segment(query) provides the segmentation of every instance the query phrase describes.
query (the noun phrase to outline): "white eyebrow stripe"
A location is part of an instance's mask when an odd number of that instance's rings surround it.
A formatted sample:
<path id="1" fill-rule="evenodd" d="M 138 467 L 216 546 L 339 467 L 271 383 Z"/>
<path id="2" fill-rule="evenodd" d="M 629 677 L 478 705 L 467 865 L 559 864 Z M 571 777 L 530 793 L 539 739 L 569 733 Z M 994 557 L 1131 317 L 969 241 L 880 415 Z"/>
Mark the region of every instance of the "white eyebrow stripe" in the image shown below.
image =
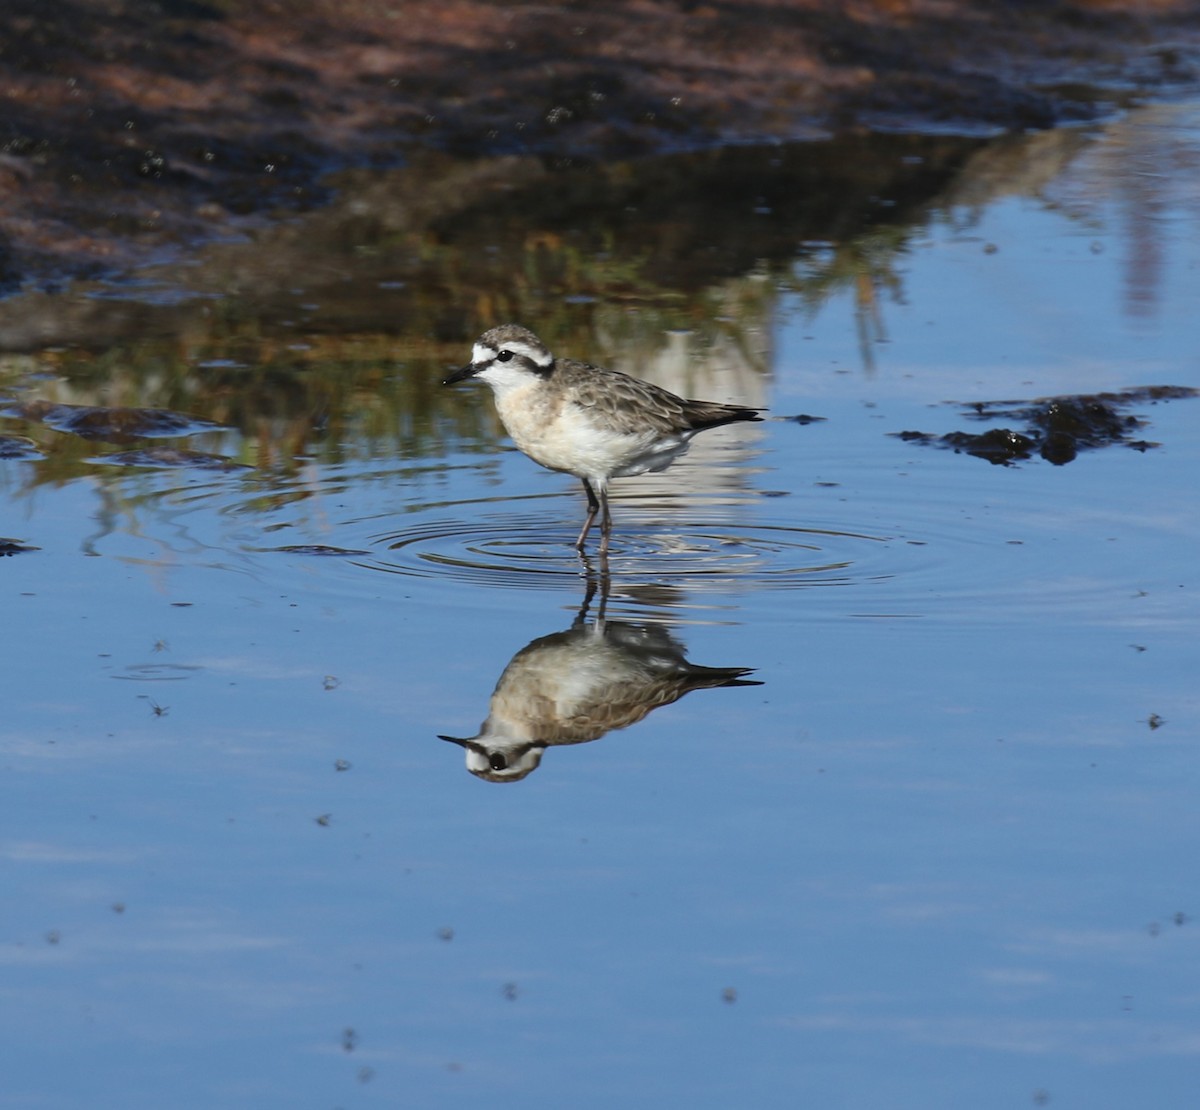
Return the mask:
<path id="1" fill-rule="evenodd" d="M 472 365 L 478 365 L 492 361 L 498 352 L 494 348 L 489 345 L 478 342 L 474 344 L 472 352 Z"/>
<path id="2" fill-rule="evenodd" d="M 519 340 L 515 340 L 505 344 L 505 348 L 525 358 L 536 365 L 544 367 L 550 364 L 553 360 L 549 353 L 543 348 L 534 348 Z"/>

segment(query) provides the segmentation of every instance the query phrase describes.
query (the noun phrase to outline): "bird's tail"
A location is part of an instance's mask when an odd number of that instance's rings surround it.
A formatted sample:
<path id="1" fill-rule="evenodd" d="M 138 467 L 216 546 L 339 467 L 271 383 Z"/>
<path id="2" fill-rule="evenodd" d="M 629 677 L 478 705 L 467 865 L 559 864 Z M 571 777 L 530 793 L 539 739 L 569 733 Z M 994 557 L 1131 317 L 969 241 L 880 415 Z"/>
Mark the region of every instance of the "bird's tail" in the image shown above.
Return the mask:
<path id="1" fill-rule="evenodd" d="M 694 400 L 687 400 L 685 412 L 692 430 L 700 431 L 742 421 L 761 421 L 763 410 L 735 405 Z"/>

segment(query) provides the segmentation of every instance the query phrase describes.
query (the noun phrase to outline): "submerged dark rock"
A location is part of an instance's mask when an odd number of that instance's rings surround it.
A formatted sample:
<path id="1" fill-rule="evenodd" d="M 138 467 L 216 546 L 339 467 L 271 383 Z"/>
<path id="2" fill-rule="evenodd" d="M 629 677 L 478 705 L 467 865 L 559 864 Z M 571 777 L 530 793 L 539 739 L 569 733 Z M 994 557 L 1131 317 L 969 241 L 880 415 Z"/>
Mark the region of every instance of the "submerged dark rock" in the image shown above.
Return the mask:
<path id="1" fill-rule="evenodd" d="M 1005 466 L 1037 455 L 1057 466 L 1073 461 L 1081 451 L 1119 444 L 1143 452 L 1160 444 L 1132 436 L 1149 422 L 1144 417 L 1126 411 L 1130 406 L 1197 397 L 1200 392 L 1190 387 L 1158 386 L 1134 388 L 1116 393 L 1056 397 L 1030 402 L 976 402 L 967 407 L 965 415 L 974 420 L 1023 420 L 1027 426 L 1023 432 L 1004 427 L 977 433 L 957 431 L 942 435 L 908 430 L 892 434 L 905 441 L 939 445 Z"/>
<path id="2" fill-rule="evenodd" d="M 942 436 L 939 441 L 952 449 L 986 459 L 994 464 L 1007 464 L 1014 461 L 1029 458 L 1037 447 L 1036 441 L 1028 436 L 1004 427 L 979 434 L 956 432 Z"/>
<path id="3" fill-rule="evenodd" d="M 45 453 L 30 439 L 20 436 L 0 435 L 0 459 L 13 460 L 33 459 L 43 457 Z"/>
<path id="4" fill-rule="evenodd" d="M 183 436 L 216 429 L 221 426 L 195 416 L 163 409 L 73 405 L 35 400 L 4 409 L 4 415 L 41 423 L 57 431 L 76 435 L 86 439 L 126 442 L 132 439 Z"/>
<path id="5" fill-rule="evenodd" d="M 239 463 L 225 456 L 196 451 L 165 445 L 157 445 L 148 447 L 101 456 L 94 460 L 98 464 L 132 467 L 219 470 L 251 469 L 245 464 Z"/>

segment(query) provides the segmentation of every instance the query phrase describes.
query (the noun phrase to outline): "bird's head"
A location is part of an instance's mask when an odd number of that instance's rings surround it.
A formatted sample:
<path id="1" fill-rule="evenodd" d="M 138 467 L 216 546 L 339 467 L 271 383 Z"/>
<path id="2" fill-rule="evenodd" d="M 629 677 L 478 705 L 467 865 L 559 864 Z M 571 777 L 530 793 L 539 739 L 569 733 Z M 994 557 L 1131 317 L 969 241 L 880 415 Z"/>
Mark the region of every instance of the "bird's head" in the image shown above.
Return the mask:
<path id="1" fill-rule="evenodd" d="M 527 384 L 533 379 L 546 377 L 553 371 L 554 357 L 537 336 L 519 325 L 506 324 L 491 329 L 478 339 L 473 346 L 471 362 L 454 371 L 443 380 L 443 385 L 452 385 L 475 377 L 485 382 L 496 391 Z"/>
<path id="2" fill-rule="evenodd" d="M 459 738 L 440 734 L 438 739 L 458 745 L 465 750 L 467 771 L 479 778 L 493 782 L 515 782 L 525 778 L 539 766 L 546 745 L 528 741 L 515 741 L 502 737 L 489 736 L 486 729 L 476 738 Z"/>

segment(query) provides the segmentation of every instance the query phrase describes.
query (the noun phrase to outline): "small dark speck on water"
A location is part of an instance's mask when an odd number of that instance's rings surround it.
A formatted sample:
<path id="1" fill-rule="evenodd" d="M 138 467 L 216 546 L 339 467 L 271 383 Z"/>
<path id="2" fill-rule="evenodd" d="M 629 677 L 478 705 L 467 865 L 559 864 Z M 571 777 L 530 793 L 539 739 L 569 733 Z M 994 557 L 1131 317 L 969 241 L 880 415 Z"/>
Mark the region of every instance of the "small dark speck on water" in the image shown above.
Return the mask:
<path id="1" fill-rule="evenodd" d="M 511 1002 L 516 1000 L 519 996 L 520 991 L 518 985 L 514 982 L 505 982 L 501 988 L 501 993 L 504 999 Z"/>
<path id="2" fill-rule="evenodd" d="M 341 1045 L 343 1050 L 348 1053 L 353 1052 L 357 1046 L 358 1040 L 358 1035 L 353 1027 L 346 1027 L 342 1033 Z"/>
<path id="3" fill-rule="evenodd" d="M 367 550 L 343 548 L 330 545 L 314 544 L 301 544 L 299 545 L 286 545 L 271 549 L 278 552 L 323 557 L 333 557 L 364 556 L 370 554 Z"/>
<path id="4" fill-rule="evenodd" d="M 314 818 L 315 823 L 322 827 L 330 827 L 332 820 L 332 813 L 326 813 Z"/>
<path id="5" fill-rule="evenodd" d="M 721 993 L 721 998 L 724 1003 L 729 1004 L 734 1004 L 737 1000 L 738 994 L 736 988 L 732 987 L 724 987 Z"/>
<path id="6" fill-rule="evenodd" d="M 1147 720 L 1147 723 L 1151 730 L 1156 730 L 1166 723 L 1164 719 L 1160 717 L 1157 713 L 1152 713 Z"/>
<path id="7" fill-rule="evenodd" d="M 337 759 L 334 764 L 335 771 L 340 772 L 344 772 L 350 770 L 352 766 L 350 761 L 343 759 Z"/>
<path id="8" fill-rule="evenodd" d="M 438 938 L 444 942 L 449 942 L 453 940 L 455 933 L 454 929 L 449 926 L 443 926 L 438 929 L 436 934 Z"/>

